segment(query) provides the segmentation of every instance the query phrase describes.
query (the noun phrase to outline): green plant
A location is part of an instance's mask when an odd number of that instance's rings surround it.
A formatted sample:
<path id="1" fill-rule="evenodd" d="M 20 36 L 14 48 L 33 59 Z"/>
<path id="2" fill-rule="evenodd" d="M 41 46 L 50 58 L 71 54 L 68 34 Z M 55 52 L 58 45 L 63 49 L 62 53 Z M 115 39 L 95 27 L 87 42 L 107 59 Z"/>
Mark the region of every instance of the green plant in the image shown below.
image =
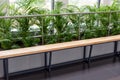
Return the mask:
<path id="1" fill-rule="evenodd" d="M 13 42 L 9 39 L 5 39 L 0 41 L 1 45 L 1 48 L 4 49 L 11 49 L 12 43 Z"/>
<path id="2" fill-rule="evenodd" d="M 70 23 L 69 16 L 67 15 L 56 15 L 58 16 L 54 16 L 53 25 L 56 31 L 55 34 L 57 36 L 56 40 L 57 38 L 57 42 L 62 42 L 69 41 L 73 40 L 71 39 L 73 32 L 72 34 L 71 29 L 75 28 L 74 27 L 74 25 L 70 25 Z M 61 2 L 56 2 L 55 9 L 53 10 L 53 14 L 58 14 L 62 13 L 67 10 L 67 9 L 63 7 L 63 3 Z"/>
<path id="3" fill-rule="evenodd" d="M 39 38 L 29 37 L 24 37 L 26 38 L 22 38 L 22 40 L 24 47 L 34 46 L 39 44 L 40 40 Z"/>
<path id="4" fill-rule="evenodd" d="M 15 44 L 10 47 L 13 49 L 21 48 L 22 47 L 17 44 Z"/>
<path id="5" fill-rule="evenodd" d="M 5 49 L 17 48 L 22 47 L 27 47 L 36 45 L 41 44 L 50 44 L 60 42 L 73 41 L 71 40 L 84 39 L 100 37 L 104 36 L 115 35 L 120 33 L 120 13 L 118 12 L 101 13 L 77 14 L 61 15 L 61 13 L 66 13 L 85 12 L 93 12 L 112 11 L 120 11 L 119 0 L 114 0 L 114 3 L 110 6 L 102 6 L 99 8 L 98 8 L 95 6 L 84 6 L 80 8 L 76 6 L 72 5 L 68 5 L 66 8 L 64 7 L 62 2 L 57 2 L 56 1 L 54 10 L 51 11 L 47 9 L 42 8 L 35 4 L 44 4 L 44 0 L 19 0 L 15 3 L 18 5 L 16 8 L 14 4 L 9 7 L 10 8 L 10 12 L 9 15 L 31 15 L 50 14 L 58 14 L 56 15 L 51 15 L 35 17 L 27 17 L 8 19 L 0 19 L 0 33 L 1 47 Z M 30 28 L 32 25 L 37 25 L 37 28 L 38 26 L 40 30 L 34 30 L 34 32 L 32 32 L 31 33 Z M 5 5 L 0 8 L 1 12 L 0 11 L 0 16 L 4 16 L 5 14 L 6 13 L 2 12 L 5 6 Z M 7 47 L 5 42 L 9 43 L 10 46 Z M 16 29 L 18 30 L 12 32 L 11 29 Z M 36 36 L 38 36 L 41 38 L 36 38 Z M 38 31 L 37 34 L 33 34 L 37 32 L 35 31 Z M 41 3 L 38 2 L 40 1 Z"/>
<path id="6" fill-rule="evenodd" d="M 1 41 L 3 39 L 10 39 L 11 38 L 11 34 L 10 29 L 12 22 L 12 20 L 8 19 L 0 19 L 0 37 Z"/>
<path id="7" fill-rule="evenodd" d="M 44 5 L 44 0 L 17 0 L 13 5 L 12 3 L 9 7 L 11 16 L 12 15 L 26 15 L 31 14 L 32 10 L 34 11 L 34 9 L 39 8 L 41 8 L 41 5 Z M 16 7 L 16 5 L 17 5 L 17 6 Z"/>

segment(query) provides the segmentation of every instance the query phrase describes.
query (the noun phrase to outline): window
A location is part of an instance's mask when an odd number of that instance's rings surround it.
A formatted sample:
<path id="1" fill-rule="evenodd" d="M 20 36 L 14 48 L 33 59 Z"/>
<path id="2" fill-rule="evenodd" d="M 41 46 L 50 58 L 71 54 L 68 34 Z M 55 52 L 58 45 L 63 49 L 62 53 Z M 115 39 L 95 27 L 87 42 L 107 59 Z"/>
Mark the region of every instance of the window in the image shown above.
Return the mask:
<path id="1" fill-rule="evenodd" d="M 101 5 L 111 5 L 112 4 L 114 0 L 101 0 Z"/>
<path id="2" fill-rule="evenodd" d="M 88 5 L 93 6 L 97 4 L 97 0 L 69 0 L 69 5 L 76 5 L 80 7 L 86 5 Z"/>
<path id="3" fill-rule="evenodd" d="M 56 1 L 60 1 L 63 2 L 64 5 L 77 5 L 79 7 L 86 5 L 92 6 L 97 5 L 98 7 L 99 3 L 98 5 L 98 1 L 102 2 L 101 3 L 101 5 L 108 5 L 113 4 L 111 3 L 115 0 L 37 0 L 36 1 L 40 2 L 35 4 L 35 5 L 39 4 L 37 5 L 44 8 L 51 9 L 49 10 L 53 9 L 54 5 L 54 4 Z M 20 1 L 18 0 L 9 0 L 10 3 L 13 4 L 17 1 Z M 42 5 L 40 5 L 42 6 L 38 5 L 42 3 L 39 1 L 44 1 Z M 53 3 L 53 1 L 54 1 L 54 2 Z"/>
<path id="4" fill-rule="evenodd" d="M 16 0 L 9 0 L 10 3 L 14 3 Z"/>
<path id="5" fill-rule="evenodd" d="M 0 0 L 0 7 L 1 5 L 0 10 L 0 15 L 6 15 L 6 14 L 8 10 L 8 0 Z"/>
<path id="6" fill-rule="evenodd" d="M 32 6 L 38 6 L 44 8 L 51 9 L 51 0 L 33 0 L 37 2 L 38 3 L 34 3 L 36 4 Z M 17 1 L 21 1 L 19 0 L 9 0 L 10 4 L 16 4 Z"/>

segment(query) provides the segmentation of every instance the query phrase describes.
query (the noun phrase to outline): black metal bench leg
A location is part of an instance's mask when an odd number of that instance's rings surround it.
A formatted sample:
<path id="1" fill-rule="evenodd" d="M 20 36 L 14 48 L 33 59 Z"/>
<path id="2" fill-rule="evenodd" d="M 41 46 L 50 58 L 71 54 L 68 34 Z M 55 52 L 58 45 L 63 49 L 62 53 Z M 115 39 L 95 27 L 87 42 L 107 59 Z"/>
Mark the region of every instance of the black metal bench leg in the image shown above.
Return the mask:
<path id="1" fill-rule="evenodd" d="M 52 52 L 49 52 L 49 60 L 48 71 L 50 72 L 51 71 L 51 67 L 52 59 Z"/>
<path id="2" fill-rule="evenodd" d="M 5 80 L 9 80 L 9 76 L 8 63 L 8 59 L 3 59 L 3 64 L 4 72 L 4 76 Z"/>
<path id="3" fill-rule="evenodd" d="M 120 52 L 118 52 L 118 57 L 120 62 Z"/>
<path id="4" fill-rule="evenodd" d="M 84 46 L 83 49 L 83 69 L 87 68 L 86 67 L 86 60 L 87 62 L 86 57 L 86 46 Z"/>
<path id="5" fill-rule="evenodd" d="M 118 45 L 118 41 L 115 41 L 114 44 L 114 55 L 113 62 L 117 62 L 116 61 L 118 55 L 117 50 Z"/>
<path id="6" fill-rule="evenodd" d="M 90 68 L 91 58 L 92 51 L 93 47 L 93 45 L 90 45 L 89 55 L 88 56 L 88 61 L 87 59 L 88 63 L 88 68 Z"/>
<path id="7" fill-rule="evenodd" d="M 44 62 L 45 60 L 44 65 L 44 66 L 47 71 L 47 66 L 48 62 L 47 55 L 49 53 L 45 52 L 44 55 Z"/>
<path id="8" fill-rule="evenodd" d="M 83 58 L 84 63 L 86 60 L 86 46 L 84 46 Z"/>

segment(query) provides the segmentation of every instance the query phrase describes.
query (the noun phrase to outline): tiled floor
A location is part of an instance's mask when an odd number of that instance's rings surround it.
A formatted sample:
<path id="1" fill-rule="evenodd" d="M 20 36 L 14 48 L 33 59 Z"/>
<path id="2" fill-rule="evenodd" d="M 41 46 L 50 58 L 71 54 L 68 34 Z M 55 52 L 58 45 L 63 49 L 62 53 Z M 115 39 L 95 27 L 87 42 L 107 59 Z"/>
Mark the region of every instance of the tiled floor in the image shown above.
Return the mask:
<path id="1" fill-rule="evenodd" d="M 90 69 L 85 69 L 85 71 L 82 67 L 82 64 L 78 63 L 80 64 L 76 63 L 78 64 L 73 64 L 61 67 L 62 68 L 53 69 L 51 73 L 48 73 L 44 71 L 37 72 L 29 74 L 27 74 L 19 76 L 12 77 L 10 80 L 120 80 L 120 63 L 119 61 L 115 63 L 112 62 L 112 59 L 105 59 L 107 60 L 102 60 L 94 62 L 92 62 L 91 67 Z"/>

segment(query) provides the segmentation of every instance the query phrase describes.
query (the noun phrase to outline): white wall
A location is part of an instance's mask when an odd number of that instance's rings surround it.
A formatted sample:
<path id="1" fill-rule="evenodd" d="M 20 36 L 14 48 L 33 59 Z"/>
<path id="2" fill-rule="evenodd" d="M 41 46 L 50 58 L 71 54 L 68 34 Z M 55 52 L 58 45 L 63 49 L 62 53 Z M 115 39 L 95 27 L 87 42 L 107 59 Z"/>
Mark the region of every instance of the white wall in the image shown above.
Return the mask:
<path id="1" fill-rule="evenodd" d="M 42 54 L 39 54 L 35 55 L 27 56 L 23 57 L 15 58 L 9 60 L 9 68 L 10 72 L 14 72 L 23 70 L 35 68 L 40 67 L 44 65 L 44 55 Z M 83 55 L 83 47 L 79 47 L 81 48 L 77 48 L 65 50 L 57 51 L 53 52 L 53 57 L 52 64 L 55 64 L 65 62 L 74 60 L 81 59 Z M 103 55 L 101 54 L 109 53 L 113 52 L 113 43 L 108 43 L 104 44 L 96 45 L 93 47 L 93 51 L 92 56 Z M 0 64 L 0 77 L 3 76 L 3 64 L 1 59 Z M 120 46 L 118 47 L 119 49 L 120 51 Z M 89 46 L 88 49 L 86 50 L 89 50 Z"/>

